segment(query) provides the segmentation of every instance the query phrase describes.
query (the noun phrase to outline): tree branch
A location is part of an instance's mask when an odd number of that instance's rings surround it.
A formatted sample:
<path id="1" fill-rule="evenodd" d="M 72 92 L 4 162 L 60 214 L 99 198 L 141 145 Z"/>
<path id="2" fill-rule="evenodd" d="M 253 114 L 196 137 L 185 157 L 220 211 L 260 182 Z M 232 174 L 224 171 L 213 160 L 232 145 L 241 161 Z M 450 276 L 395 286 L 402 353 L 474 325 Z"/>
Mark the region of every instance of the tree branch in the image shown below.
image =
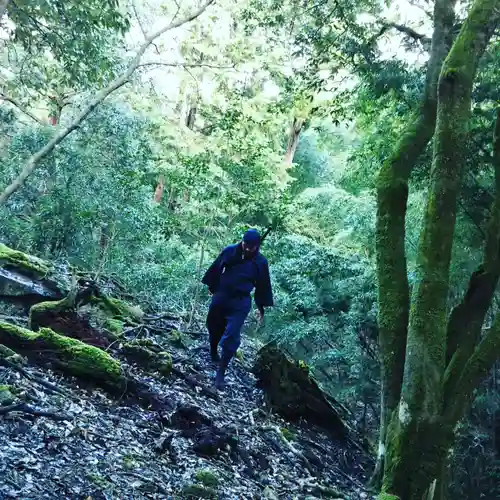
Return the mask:
<path id="1" fill-rule="evenodd" d="M 172 22 L 148 36 L 141 46 L 123 74 L 115 79 L 105 88 L 98 92 L 94 98 L 74 120 L 73 122 L 57 134 L 40 150 L 29 158 L 24 165 L 19 175 L 8 185 L 0 196 L 0 205 L 5 204 L 10 197 L 15 192 L 22 186 L 41 160 L 54 150 L 55 147 L 59 144 L 82 123 L 91 112 L 112 93 L 126 84 L 139 65 L 142 57 L 154 40 L 165 33 L 192 21 L 201 15 L 216 0 L 207 0 L 199 9 L 183 18 Z"/>
<path id="2" fill-rule="evenodd" d="M 499 356 L 500 346 L 500 313 L 497 313 L 494 323 L 490 329 L 486 331 L 485 335 L 468 360 L 454 387 L 453 397 L 448 398 L 450 403 L 445 409 L 445 421 L 456 423 L 462 416 L 467 406 L 468 401 L 472 395 L 473 391 L 487 374 Z"/>
<path id="3" fill-rule="evenodd" d="M 138 65 L 138 68 L 152 66 L 178 67 L 185 68 L 199 68 L 203 67 L 211 69 L 235 69 L 235 65 L 230 66 L 216 65 L 201 63 L 179 63 L 157 62 L 148 62 L 146 63 L 142 63 Z"/>
<path id="4" fill-rule="evenodd" d="M 427 51 L 429 51 L 431 47 L 431 38 L 418 32 L 411 28 L 407 26 L 391 22 L 387 23 L 384 23 L 383 28 L 388 29 L 392 28 L 401 33 L 416 41 L 421 43 L 422 47 Z"/>
<path id="5" fill-rule="evenodd" d="M 492 203 L 483 256 L 483 262 L 470 278 L 467 291 L 462 301 L 453 310 L 450 315 L 447 331 L 447 368 L 445 374 L 445 403 L 452 400 L 456 385 L 460 384 L 459 380 L 460 372 L 471 355 L 481 335 L 481 330 L 486 314 L 490 307 L 500 276 L 500 108 L 498 108 L 493 136 L 493 150 L 492 161 L 495 171 L 495 196 Z"/>
<path id="6" fill-rule="evenodd" d="M 14 98 L 8 96 L 2 92 L 0 92 L 0 99 L 10 103 L 20 110 L 23 113 L 29 117 L 33 120 L 42 125 L 44 125 L 44 122 L 38 118 L 28 110 L 18 101 Z"/>

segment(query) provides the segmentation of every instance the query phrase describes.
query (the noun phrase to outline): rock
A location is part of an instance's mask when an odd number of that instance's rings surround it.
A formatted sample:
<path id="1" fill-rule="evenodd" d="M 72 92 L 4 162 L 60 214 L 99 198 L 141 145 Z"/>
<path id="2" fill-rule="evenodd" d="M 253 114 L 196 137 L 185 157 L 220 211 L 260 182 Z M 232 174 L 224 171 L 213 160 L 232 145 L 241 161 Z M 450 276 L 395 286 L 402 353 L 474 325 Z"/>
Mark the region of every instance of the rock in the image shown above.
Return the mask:
<path id="1" fill-rule="evenodd" d="M 345 496 L 334 488 L 317 485 L 313 488 L 311 492 L 312 494 L 321 498 L 327 498 L 335 500 L 344 500 Z"/>
<path id="2" fill-rule="evenodd" d="M 172 357 L 168 352 L 164 351 L 157 353 L 146 347 L 139 342 L 133 342 L 126 343 L 121 347 L 121 351 L 127 358 L 130 361 L 136 362 L 147 368 L 155 370 L 164 376 L 168 376 L 172 370 Z"/>
<path id="3" fill-rule="evenodd" d="M 268 500 L 279 500 L 279 498 L 273 490 L 268 486 L 265 487 L 262 493 L 262 498 Z"/>
<path id="4" fill-rule="evenodd" d="M 253 370 L 257 380 L 257 386 L 265 391 L 267 402 L 274 410 L 290 421 L 297 421 L 302 418 L 325 429 L 338 438 L 345 438 L 349 430 L 348 426 L 344 420 L 349 416 L 347 409 L 323 392 L 309 372 L 307 365 L 302 362 L 295 362 L 279 349 L 275 342 L 271 342 L 263 347 L 259 352 Z"/>
<path id="5" fill-rule="evenodd" d="M 11 391 L 11 386 L 7 385 L 0 385 L 0 406 L 4 406 L 12 404 L 14 402 L 15 398 L 14 394 Z"/>
<path id="6" fill-rule="evenodd" d="M 211 420 L 205 415 L 201 411 L 199 407 L 192 405 L 180 405 L 170 417 L 170 425 L 175 428 L 185 431 L 187 430 L 198 429 L 203 426 L 211 426 Z"/>
<path id="7" fill-rule="evenodd" d="M 197 454 L 204 456 L 214 456 L 220 451 L 229 449 L 235 451 L 237 447 L 238 443 L 236 436 L 224 430 L 213 427 L 204 427 L 195 433 L 193 449 Z"/>
<path id="8" fill-rule="evenodd" d="M 0 295 L 3 297 L 10 297 L 19 301 L 24 301 L 30 305 L 41 300 L 54 299 L 59 299 L 64 295 L 65 287 L 63 284 L 66 279 L 56 279 L 53 266 L 47 262 L 19 251 L 11 249 L 4 244 L 0 244 Z"/>

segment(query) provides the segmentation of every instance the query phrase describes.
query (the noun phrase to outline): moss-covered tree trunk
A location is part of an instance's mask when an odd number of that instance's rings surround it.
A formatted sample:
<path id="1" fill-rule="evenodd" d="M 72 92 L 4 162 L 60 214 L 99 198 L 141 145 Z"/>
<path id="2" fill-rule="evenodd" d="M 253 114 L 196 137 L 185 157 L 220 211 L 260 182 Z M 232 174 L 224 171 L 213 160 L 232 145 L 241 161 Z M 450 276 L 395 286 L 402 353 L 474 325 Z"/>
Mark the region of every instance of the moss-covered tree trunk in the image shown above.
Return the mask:
<path id="1" fill-rule="evenodd" d="M 382 365 L 381 417 L 378 459 L 372 481 L 373 485 L 380 486 L 384 465 L 386 432 L 390 417 L 399 403 L 404 364 L 409 310 L 409 290 L 405 252 L 405 220 L 408 192 L 408 181 L 412 170 L 434 134 L 437 104 L 437 83 L 442 64 L 451 46 L 455 0 L 436 0 L 434 8 L 434 29 L 423 97 L 420 105 L 392 154 L 382 166 L 377 182 L 377 208 L 376 239 L 379 292 L 378 300 L 379 310 L 379 340 Z"/>
<path id="2" fill-rule="evenodd" d="M 447 302 L 449 287 L 449 272 L 456 215 L 456 202 L 463 171 L 463 146 L 466 142 L 468 121 L 470 113 L 472 87 L 478 63 L 498 21 L 499 0 L 476 0 L 459 34 L 443 64 L 439 80 L 437 118 L 436 122 L 431 183 L 417 261 L 417 277 L 412 296 L 406 339 L 403 377 L 398 408 L 392 412 L 386 440 L 387 455 L 384 473 L 383 491 L 407 500 L 421 500 L 427 492 L 436 490 L 438 475 L 446 459 L 446 454 L 453 441 L 453 430 L 460 413 L 444 411 L 444 383 L 447 354 Z M 407 300 L 406 291 L 392 291 L 393 307 Z M 380 253 L 394 242 L 391 232 L 387 230 L 381 234 L 385 237 L 384 246 L 379 248 Z M 395 255 L 400 267 L 405 256 Z M 404 207 L 400 207 L 400 217 L 404 218 Z M 388 286 L 383 280 L 378 286 Z M 381 276 L 385 269 L 378 269 Z"/>

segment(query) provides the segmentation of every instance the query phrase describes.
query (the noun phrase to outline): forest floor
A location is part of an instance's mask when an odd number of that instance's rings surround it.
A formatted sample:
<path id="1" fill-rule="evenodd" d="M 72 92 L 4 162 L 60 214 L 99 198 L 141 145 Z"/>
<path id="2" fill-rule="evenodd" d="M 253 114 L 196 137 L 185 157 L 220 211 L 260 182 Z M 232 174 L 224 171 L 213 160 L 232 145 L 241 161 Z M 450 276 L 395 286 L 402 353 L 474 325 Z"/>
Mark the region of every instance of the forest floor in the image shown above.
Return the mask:
<path id="1" fill-rule="evenodd" d="M 211 392 L 215 366 L 208 361 L 206 337 L 193 338 L 188 347 L 168 347 L 173 357 L 174 373 L 168 377 L 141 373 L 166 403 L 164 410 L 146 408 L 128 397 L 117 399 L 94 387 L 83 386 L 81 380 L 64 377 L 45 368 L 27 365 L 24 374 L 9 367 L 0 368 L 0 384 L 11 384 L 14 394 L 22 394 L 32 409 L 51 412 L 48 416 L 30 414 L 20 410 L 0 408 L 0 499 L 125 499 L 150 498 L 289 499 L 347 498 L 352 500 L 374 498 L 363 486 L 369 474 L 370 462 L 360 451 L 331 438 L 320 430 L 305 424 L 292 425 L 267 409 L 262 391 L 256 388 L 255 379 L 249 368 L 256 353 L 256 346 L 248 340 L 241 348 L 242 357 L 230 366 L 226 392 Z M 55 391 L 39 380 L 52 383 L 59 390 Z M 193 385 L 193 376 L 202 385 Z M 130 366 L 131 370 L 141 371 L 139 367 Z"/>

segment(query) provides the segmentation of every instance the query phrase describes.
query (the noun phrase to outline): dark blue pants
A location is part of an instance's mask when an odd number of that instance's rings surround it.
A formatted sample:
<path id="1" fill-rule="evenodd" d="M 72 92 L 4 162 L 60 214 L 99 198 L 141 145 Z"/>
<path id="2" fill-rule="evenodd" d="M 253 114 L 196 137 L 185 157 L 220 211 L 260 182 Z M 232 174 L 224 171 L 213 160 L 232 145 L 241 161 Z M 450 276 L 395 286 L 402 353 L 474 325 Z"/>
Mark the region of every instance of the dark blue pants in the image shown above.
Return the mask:
<path id="1" fill-rule="evenodd" d="M 215 351 L 219 344 L 223 352 L 223 356 L 231 357 L 235 354 L 241 343 L 241 329 L 251 309 L 251 299 L 250 295 L 241 297 L 230 297 L 221 293 L 216 293 L 213 298 L 207 316 L 207 328 L 209 332 L 211 349 Z"/>

